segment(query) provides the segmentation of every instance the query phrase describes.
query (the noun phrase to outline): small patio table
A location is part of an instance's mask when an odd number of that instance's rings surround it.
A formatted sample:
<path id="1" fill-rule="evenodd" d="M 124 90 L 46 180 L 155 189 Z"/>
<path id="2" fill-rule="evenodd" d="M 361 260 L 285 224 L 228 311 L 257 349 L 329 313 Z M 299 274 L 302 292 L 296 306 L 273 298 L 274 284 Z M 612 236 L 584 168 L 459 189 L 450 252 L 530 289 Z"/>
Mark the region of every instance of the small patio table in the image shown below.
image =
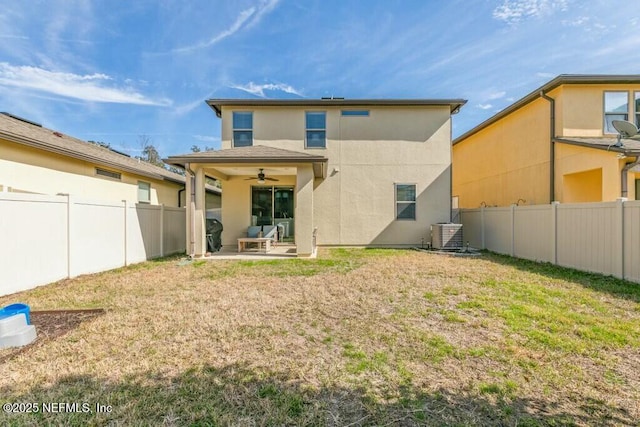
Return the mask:
<path id="1" fill-rule="evenodd" d="M 247 243 L 258 243 L 258 250 L 262 250 L 263 244 L 264 242 L 264 248 L 265 253 L 271 251 L 271 246 L 272 238 L 259 237 L 253 238 L 245 237 L 247 238 L 238 238 L 238 252 L 242 252 L 247 249 Z"/>

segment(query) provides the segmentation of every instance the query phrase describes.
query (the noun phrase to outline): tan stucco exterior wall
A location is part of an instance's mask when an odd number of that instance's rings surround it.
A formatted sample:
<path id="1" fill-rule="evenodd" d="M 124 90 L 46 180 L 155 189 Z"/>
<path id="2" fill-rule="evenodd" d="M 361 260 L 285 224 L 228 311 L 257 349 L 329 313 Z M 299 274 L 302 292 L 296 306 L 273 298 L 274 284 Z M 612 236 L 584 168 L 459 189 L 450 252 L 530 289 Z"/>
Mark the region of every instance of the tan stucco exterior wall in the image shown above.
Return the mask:
<path id="1" fill-rule="evenodd" d="M 0 139 L 0 183 L 3 189 L 10 188 L 15 191 L 50 194 L 66 193 L 89 199 L 116 201 L 127 200 L 133 203 L 137 202 L 138 194 L 138 181 L 148 182 L 151 186 L 151 204 L 162 204 L 173 207 L 178 206 L 178 190 L 182 188 L 181 184 L 157 180 L 145 177 L 56 154 Z M 95 167 L 121 173 L 121 181 L 96 175 Z"/>
<path id="2" fill-rule="evenodd" d="M 459 208 L 476 208 L 483 202 L 489 206 L 507 206 L 515 203 L 520 199 L 526 200 L 526 204 L 540 204 L 549 203 L 550 137 L 550 109 L 548 100 L 538 98 L 453 146 L 453 196 L 458 196 Z M 593 137 L 612 136 L 603 134 L 604 91 L 627 91 L 629 104 L 633 105 L 634 92 L 640 91 L 640 85 L 583 84 L 561 86 L 549 92 L 548 96 L 555 99 L 555 136 L 560 137 Z M 590 200 L 595 197 L 593 187 L 572 185 L 569 198 L 565 197 L 565 175 L 572 175 L 568 180 L 579 178 L 578 173 L 601 169 L 602 182 L 601 201 L 613 201 L 621 196 L 620 174 L 625 162 L 612 153 L 602 150 L 555 143 L 555 200 L 563 202 Z M 635 197 L 635 174 L 629 173 L 628 199 Z M 600 172 L 583 175 L 592 179 Z M 576 194 L 579 188 L 584 188 L 584 194 Z"/>
<path id="3" fill-rule="evenodd" d="M 367 109 L 370 113 L 369 117 L 341 116 L 341 107 L 326 106 L 327 108 L 276 107 L 224 108 L 222 118 L 222 148 L 232 148 L 232 111 L 253 111 L 254 145 L 265 145 L 328 157 L 327 178 L 315 179 L 313 185 L 313 227 L 318 227 L 317 242 L 321 245 L 364 245 L 373 246 L 416 245 L 429 240 L 429 224 L 450 220 L 450 194 L 451 128 L 449 106 L 435 107 L 352 107 L 348 109 Z M 234 177 L 223 183 L 223 244 L 235 244 L 236 233 L 245 232 L 250 222 L 250 182 Z M 417 185 L 417 219 L 413 221 L 395 221 L 395 183 Z M 305 149 L 305 111 L 326 111 L 326 131 L 327 143 L 325 149 Z M 296 215 L 305 211 L 296 206 Z M 292 175 L 293 185 L 298 184 Z"/>

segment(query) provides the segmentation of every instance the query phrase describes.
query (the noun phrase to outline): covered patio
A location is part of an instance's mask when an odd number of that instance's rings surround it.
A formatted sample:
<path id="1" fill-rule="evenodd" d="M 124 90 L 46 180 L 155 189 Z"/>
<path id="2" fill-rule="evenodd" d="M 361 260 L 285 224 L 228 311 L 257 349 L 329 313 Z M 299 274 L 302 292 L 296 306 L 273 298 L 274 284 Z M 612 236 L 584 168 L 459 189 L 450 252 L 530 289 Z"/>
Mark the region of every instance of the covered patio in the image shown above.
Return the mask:
<path id="1" fill-rule="evenodd" d="M 222 198 L 221 221 L 224 228 L 222 235 L 222 251 L 212 256 L 218 257 L 237 253 L 238 239 L 246 238 L 249 227 L 258 227 L 265 231 L 280 225 L 279 230 L 284 230 L 284 236 L 279 236 L 280 242 L 267 255 L 309 257 L 315 253 L 315 229 L 313 203 L 314 181 L 325 179 L 327 171 L 327 157 L 266 146 L 250 146 L 172 156 L 165 160 L 166 163 L 183 167 L 187 174 L 186 187 L 187 231 L 187 251 L 190 256 L 200 258 L 207 255 L 205 187 L 207 177 L 219 180 L 222 184 Z M 288 250 L 278 249 L 284 241 Z M 257 256 L 251 252 L 247 252 L 246 256 Z"/>

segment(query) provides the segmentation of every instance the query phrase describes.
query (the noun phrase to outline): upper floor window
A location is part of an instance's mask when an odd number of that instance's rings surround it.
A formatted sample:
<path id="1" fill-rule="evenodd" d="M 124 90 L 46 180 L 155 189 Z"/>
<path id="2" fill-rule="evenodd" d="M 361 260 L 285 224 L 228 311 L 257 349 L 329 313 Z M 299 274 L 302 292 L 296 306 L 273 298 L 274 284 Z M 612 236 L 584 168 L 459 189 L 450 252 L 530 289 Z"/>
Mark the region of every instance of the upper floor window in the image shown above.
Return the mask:
<path id="1" fill-rule="evenodd" d="M 640 127 L 640 92 L 635 92 L 634 95 L 635 118 L 635 123 L 637 127 Z"/>
<path id="2" fill-rule="evenodd" d="M 244 147 L 253 145 L 253 112 L 233 112 L 233 147 Z"/>
<path id="3" fill-rule="evenodd" d="M 342 110 L 341 113 L 342 116 L 361 117 L 368 117 L 369 115 L 369 110 Z"/>
<path id="4" fill-rule="evenodd" d="M 326 148 L 326 112 L 320 112 L 314 111 L 312 112 L 306 112 L 306 148 Z"/>
<path id="5" fill-rule="evenodd" d="M 612 120 L 628 120 L 628 92 L 604 92 L 604 133 L 618 133 L 612 124 Z"/>
<path id="6" fill-rule="evenodd" d="M 150 203 L 151 199 L 151 188 L 150 183 L 144 182 L 142 181 L 138 181 L 138 202 L 143 203 Z"/>
<path id="7" fill-rule="evenodd" d="M 395 184 L 396 220 L 416 220 L 416 184 Z"/>

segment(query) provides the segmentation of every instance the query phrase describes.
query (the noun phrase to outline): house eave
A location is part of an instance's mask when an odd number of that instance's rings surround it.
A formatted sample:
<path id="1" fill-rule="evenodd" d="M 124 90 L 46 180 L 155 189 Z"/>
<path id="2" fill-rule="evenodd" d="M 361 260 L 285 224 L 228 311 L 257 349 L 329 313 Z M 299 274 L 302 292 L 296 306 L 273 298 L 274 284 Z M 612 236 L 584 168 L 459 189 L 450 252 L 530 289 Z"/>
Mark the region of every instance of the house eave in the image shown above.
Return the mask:
<path id="1" fill-rule="evenodd" d="M 400 106 L 448 106 L 451 114 L 456 114 L 464 104 L 468 101 L 464 99 L 347 99 L 339 98 L 317 99 L 261 99 L 210 99 L 205 102 L 215 111 L 217 117 L 221 117 L 223 106 L 249 107 L 270 106 L 289 107 L 293 106 L 298 107 L 327 107 L 331 106 L 344 107 Z"/>
<path id="2" fill-rule="evenodd" d="M 553 142 L 559 143 L 590 148 L 598 150 L 613 152 L 623 154 L 628 157 L 635 157 L 640 156 L 640 149 L 629 149 L 624 147 L 624 139 L 623 142 L 623 146 L 619 147 L 615 146 L 616 140 L 615 138 L 611 138 L 611 145 L 596 144 L 586 141 L 582 140 L 578 140 L 570 138 L 560 138 L 556 137 Z"/>
<path id="3" fill-rule="evenodd" d="M 562 74 L 553 79 L 507 107 L 496 114 L 453 140 L 452 146 L 462 142 L 470 136 L 484 129 L 517 110 L 541 97 L 541 94 L 546 94 L 560 86 L 568 84 L 640 84 L 640 75 L 580 75 Z"/>
<path id="4" fill-rule="evenodd" d="M 14 143 L 28 146 L 49 152 L 72 158 L 89 162 L 94 164 L 128 172 L 143 177 L 164 181 L 168 181 L 184 185 L 185 181 L 157 174 L 151 173 L 106 160 L 100 159 L 71 150 L 46 144 L 34 139 L 20 136 L 5 132 L 0 132 L 0 138 Z"/>

